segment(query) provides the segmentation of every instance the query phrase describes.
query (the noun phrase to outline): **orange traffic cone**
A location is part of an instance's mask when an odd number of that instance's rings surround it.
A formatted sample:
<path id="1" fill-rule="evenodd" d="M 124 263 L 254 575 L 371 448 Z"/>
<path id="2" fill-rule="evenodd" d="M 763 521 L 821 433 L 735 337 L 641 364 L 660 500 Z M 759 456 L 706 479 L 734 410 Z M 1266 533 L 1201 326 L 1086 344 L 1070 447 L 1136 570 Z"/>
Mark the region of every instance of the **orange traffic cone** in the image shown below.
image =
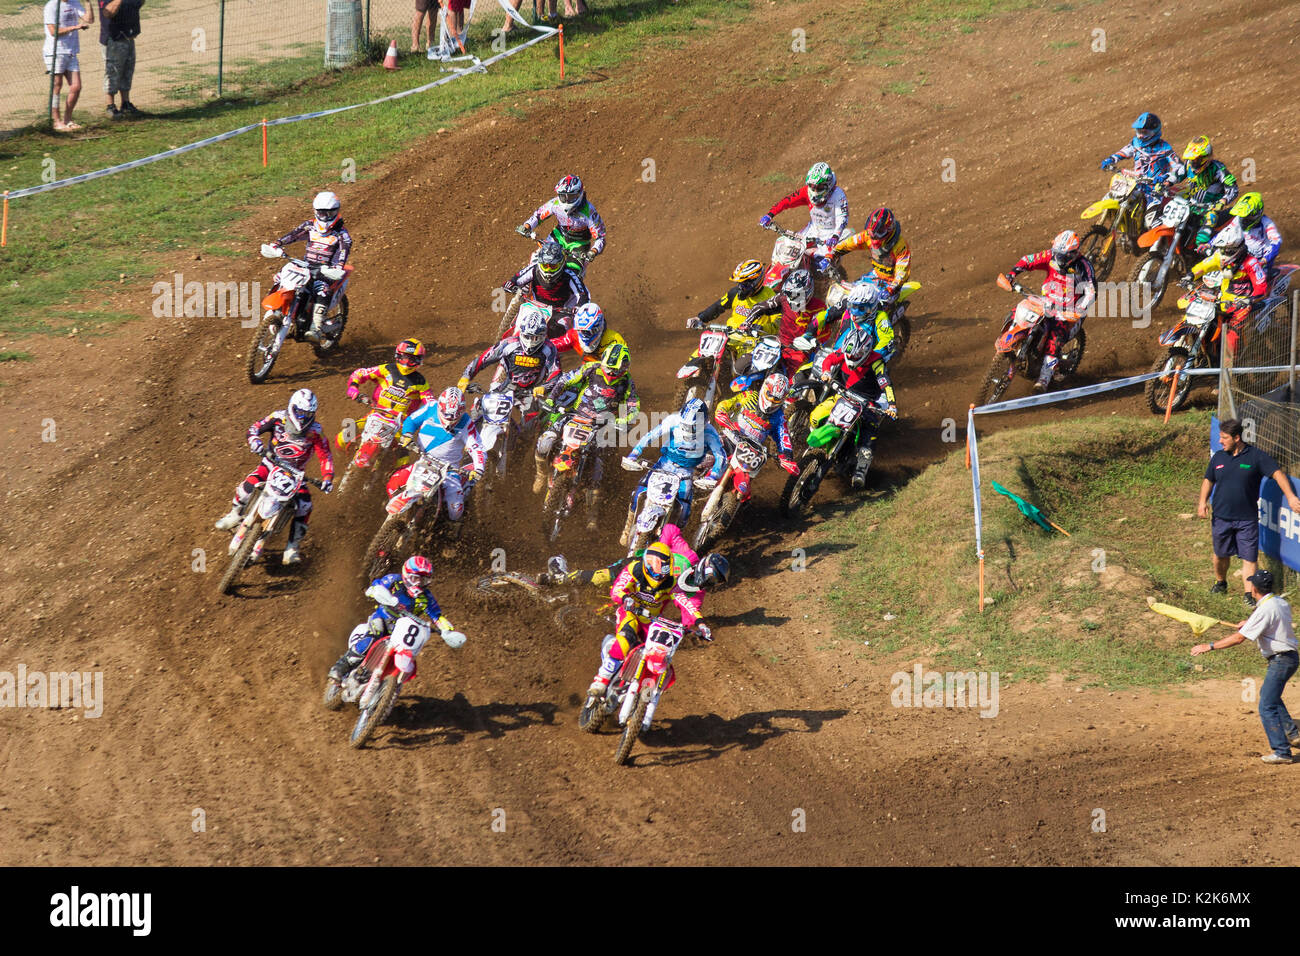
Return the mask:
<path id="1" fill-rule="evenodd" d="M 383 62 L 383 66 L 389 70 L 395 70 L 398 66 L 397 59 L 398 55 L 395 41 L 391 41 Z"/>

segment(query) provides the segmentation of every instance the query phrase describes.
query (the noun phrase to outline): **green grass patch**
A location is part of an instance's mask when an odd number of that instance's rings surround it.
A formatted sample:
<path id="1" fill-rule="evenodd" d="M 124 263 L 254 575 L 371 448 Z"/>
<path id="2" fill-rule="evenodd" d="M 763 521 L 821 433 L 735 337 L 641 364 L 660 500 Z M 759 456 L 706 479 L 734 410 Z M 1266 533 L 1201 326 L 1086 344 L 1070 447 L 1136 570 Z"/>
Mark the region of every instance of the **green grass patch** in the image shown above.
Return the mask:
<path id="1" fill-rule="evenodd" d="M 1177 416 L 1168 428 L 1154 418 L 1090 418 L 998 433 L 980 441 L 987 605 L 979 612 L 970 476 L 958 451 L 893 494 L 829 520 L 816 534 L 822 541 L 858 545 L 845 552 L 841 576 L 827 594 L 842 638 L 870 642 L 872 652 L 927 657 L 940 669 L 994 669 L 1017 679 L 1041 679 L 1053 673 L 1104 686 L 1162 685 L 1206 678 L 1258 676 L 1258 660 L 1247 651 L 1192 659 L 1188 651 L 1196 641 L 1188 627 L 1149 611 L 1146 597 L 1230 621 L 1246 617 L 1238 584 L 1229 598 L 1209 595 L 1211 552 L 1208 522 L 1191 517 L 1208 453 L 1209 412 Z M 992 479 L 1039 507 L 1072 536 L 1049 533 L 1025 519 L 1008 499 L 991 491 Z M 1209 632 L 1222 638 L 1226 627 Z"/>

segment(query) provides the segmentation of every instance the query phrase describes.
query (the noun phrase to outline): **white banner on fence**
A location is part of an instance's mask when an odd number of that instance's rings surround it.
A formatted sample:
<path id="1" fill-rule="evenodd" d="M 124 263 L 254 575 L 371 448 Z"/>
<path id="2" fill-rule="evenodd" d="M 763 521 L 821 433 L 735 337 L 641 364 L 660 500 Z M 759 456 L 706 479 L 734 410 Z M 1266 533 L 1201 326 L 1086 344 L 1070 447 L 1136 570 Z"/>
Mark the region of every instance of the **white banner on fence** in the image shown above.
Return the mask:
<path id="1" fill-rule="evenodd" d="M 977 557 L 982 560 L 984 556 L 982 545 L 982 517 L 980 472 L 976 433 L 974 425 L 974 408 L 968 414 L 967 440 L 972 476 L 976 544 Z"/>

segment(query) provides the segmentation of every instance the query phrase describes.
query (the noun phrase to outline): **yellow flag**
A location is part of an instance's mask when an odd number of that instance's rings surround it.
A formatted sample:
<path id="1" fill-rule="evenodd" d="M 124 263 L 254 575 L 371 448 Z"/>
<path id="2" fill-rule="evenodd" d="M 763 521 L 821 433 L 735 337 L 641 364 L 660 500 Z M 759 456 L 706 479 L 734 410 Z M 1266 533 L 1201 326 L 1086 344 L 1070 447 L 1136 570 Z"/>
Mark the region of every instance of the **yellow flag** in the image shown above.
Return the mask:
<path id="1" fill-rule="evenodd" d="M 1190 626 L 1195 636 L 1199 636 L 1203 634 L 1216 624 L 1228 624 L 1215 618 L 1199 614 L 1166 604 L 1148 601 L 1151 610 L 1183 622 Z"/>

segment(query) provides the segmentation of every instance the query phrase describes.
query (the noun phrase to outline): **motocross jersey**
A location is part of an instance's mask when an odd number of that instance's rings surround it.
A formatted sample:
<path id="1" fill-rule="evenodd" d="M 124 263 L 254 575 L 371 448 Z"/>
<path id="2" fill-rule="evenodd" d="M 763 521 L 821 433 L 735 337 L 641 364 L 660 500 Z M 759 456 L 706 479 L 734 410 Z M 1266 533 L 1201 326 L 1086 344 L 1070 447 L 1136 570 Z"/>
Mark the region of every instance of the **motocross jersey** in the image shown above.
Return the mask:
<path id="1" fill-rule="evenodd" d="M 293 436 L 287 428 L 287 410 L 279 410 L 251 425 L 245 434 L 249 442 L 270 431 L 271 437 L 267 452 L 299 469 L 304 469 L 314 453 L 318 457 L 322 479 L 329 480 L 333 477 L 333 463 L 331 450 L 319 422 L 313 422 L 301 436 Z"/>
<path id="2" fill-rule="evenodd" d="M 833 348 L 841 350 L 854 323 L 845 305 L 843 303 L 827 310 L 824 323 L 818 328 L 816 337 L 819 343 L 830 337 L 831 329 L 838 329 Z M 889 313 L 882 309 L 877 312 L 875 322 L 875 351 L 887 362 L 891 360 L 894 354 L 895 332 Z"/>
<path id="3" fill-rule="evenodd" d="M 573 309 L 589 301 L 589 294 L 581 277 L 571 269 L 563 269 L 554 285 L 549 288 L 542 282 L 537 274 L 535 266 L 530 264 L 522 269 L 503 285 L 504 291 L 511 294 L 521 291 L 539 303 L 558 309 Z"/>
<path id="4" fill-rule="evenodd" d="M 840 242 L 834 248 L 833 252 L 842 253 L 866 247 L 870 251 L 872 269 L 876 278 L 883 289 L 890 297 L 895 296 L 909 277 L 911 256 L 909 247 L 899 231 L 893 242 L 887 246 L 873 239 L 868 232 L 859 232 Z"/>
<path id="5" fill-rule="evenodd" d="M 843 352 L 837 350 L 827 354 L 819 369 L 825 373 L 840 374 L 845 387 L 873 401 L 880 407 L 896 406 L 893 388 L 884 361 L 878 353 L 874 353 L 858 367 L 852 368 L 845 363 L 845 357 Z"/>
<path id="6" fill-rule="evenodd" d="M 673 413 L 645 435 L 629 453 L 628 457 L 638 458 L 649 445 L 667 436 L 667 442 L 661 446 L 659 462 L 666 461 L 692 474 L 710 453 L 715 460 L 707 477 L 715 481 L 720 477 L 727 459 L 720 437 L 712 424 L 706 423 L 704 430 L 694 429 L 694 434 L 688 437 L 680 426 L 682 421 L 680 413 Z"/>
<path id="7" fill-rule="evenodd" d="M 352 238 L 340 218 L 330 230 L 321 231 L 316 228 L 314 219 L 306 221 L 276 241 L 276 245 L 282 246 L 306 239 L 307 243 L 304 257 L 309 263 L 337 267 L 343 266 L 348 258 L 352 244 Z"/>
<path id="8" fill-rule="evenodd" d="M 1216 269 L 1223 270 L 1223 280 L 1219 289 L 1228 292 L 1236 298 L 1253 300 L 1248 305 L 1252 305 L 1267 294 L 1267 273 L 1262 263 L 1249 253 L 1235 268 L 1226 267 L 1217 251 L 1192 267 L 1191 276 L 1193 280 L 1198 279 L 1207 272 Z"/>
<path id="9" fill-rule="evenodd" d="M 757 312 L 757 307 L 775 296 L 774 289 L 764 286 L 750 296 L 743 296 L 738 286 L 733 286 L 716 302 L 711 304 L 696 315 L 702 324 L 712 323 L 725 312 L 731 310 L 725 325 L 731 328 L 738 328 L 752 319 L 764 334 L 775 334 L 778 323 L 773 315 Z"/>
<path id="10" fill-rule="evenodd" d="M 1207 227 L 1214 227 L 1221 213 L 1235 202 L 1239 192 L 1236 178 L 1220 160 L 1211 160 L 1202 171 L 1188 176 L 1190 169 L 1181 163 L 1174 165 L 1175 179 L 1186 183 L 1181 195 L 1192 202 L 1209 205 L 1202 222 Z"/>
<path id="11" fill-rule="evenodd" d="M 531 389 L 541 384 L 548 382 L 559 374 L 560 368 L 556 351 L 549 341 L 544 342 L 540 353 L 534 356 L 526 354 L 517 336 L 509 336 L 483 352 L 467 365 L 463 373 L 464 378 L 471 379 L 488 364 L 500 363 L 505 367 L 510 384 L 522 389 Z"/>
<path id="12" fill-rule="evenodd" d="M 699 611 L 702 601 L 698 594 L 687 595 L 678 589 L 677 580 L 680 574 L 675 560 L 670 571 L 658 582 L 650 581 L 645 573 L 643 559 L 639 557 L 629 562 L 620 573 L 609 593 L 612 600 L 621 605 L 625 597 L 633 598 L 633 609 L 626 611 L 644 624 L 661 614 L 670 602 L 675 603 L 681 613 L 682 622 L 688 627 L 694 625 L 699 618 Z"/>
<path id="13" fill-rule="evenodd" d="M 403 613 L 412 611 L 424 614 L 436 622 L 444 615 L 436 599 L 430 590 L 426 588 L 421 590 L 420 594 L 413 599 L 403 583 L 401 574 L 395 572 L 380 577 L 373 580 L 364 595 L 376 601 L 378 606 L 372 616 L 377 617 L 389 624 L 391 630 L 391 623 Z M 371 592 L 381 589 L 396 599 L 398 603 L 396 609 L 378 602 Z"/>
<path id="14" fill-rule="evenodd" d="M 581 409 L 590 412 L 609 411 L 612 415 L 619 405 L 626 402 L 626 415 L 615 420 L 621 425 L 630 421 L 636 414 L 639 408 L 639 400 L 634 382 L 628 374 L 612 384 L 605 381 L 598 364 L 584 363 L 566 376 L 559 377 L 550 387 L 548 396 L 552 401 L 567 389 L 578 389 L 578 394 L 571 408 L 575 410 Z"/>
<path id="15" fill-rule="evenodd" d="M 793 458 L 793 449 L 783 409 L 779 407 L 767 416 L 758 410 L 759 389 L 755 388 L 720 402 L 716 408 L 715 419 L 721 429 L 732 428 L 749 439 L 764 447 L 769 439 L 777 445 L 781 458 L 788 459 Z"/>
<path id="16" fill-rule="evenodd" d="M 373 407 L 402 415 L 406 415 L 422 406 L 427 400 L 429 385 L 423 375 L 417 371 L 403 373 L 394 362 L 377 366 L 357 369 L 349 376 L 348 387 L 359 389 L 372 382 L 371 403 Z"/>
<path id="17" fill-rule="evenodd" d="M 775 216 L 785 210 L 803 206 L 809 208 L 810 221 L 799 233 L 804 236 L 812 236 L 821 240 L 838 242 L 849 230 L 849 211 L 846 193 L 837 185 L 822 206 L 813 205 L 808 195 L 808 188 L 805 184 L 797 191 L 781 199 L 769 209 L 768 216 Z"/>
<path id="18" fill-rule="evenodd" d="M 814 297 L 809 300 L 807 309 L 797 312 L 791 308 L 785 295 L 779 295 L 762 303 L 754 308 L 751 313 L 751 318 L 757 318 L 768 315 L 779 315 L 777 333 L 782 346 L 789 346 L 795 338 L 807 334 L 811 334 L 820 341 L 829 335 L 828 331 L 821 329 L 826 312 L 826 305 L 821 299 Z"/>
<path id="19" fill-rule="evenodd" d="M 1168 180 L 1173 172 L 1173 165 L 1177 160 L 1176 155 L 1171 145 L 1162 139 L 1149 146 L 1142 146 L 1135 138 L 1106 159 L 1108 163 L 1117 163 L 1123 159 L 1133 159 L 1133 170 L 1140 175 L 1159 182 Z M 1150 185 L 1146 182 L 1140 182 L 1140 188 L 1150 197 Z"/>
<path id="20" fill-rule="evenodd" d="M 627 345 L 625 339 L 619 333 L 606 329 L 601 339 L 592 352 L 584 352 L 580 345 L 577 329 L 570 329 L 564 335 L 550 339 L 550 344 L 555 347 L 558 354 L 572 350 L 585 362 L 599 362 L 606 348 L 614 344 Z"/>
<path id="21" fill-rule="evenodd" d="M 1266 270 L 1270 269 L 1280 250 L 1282 243 L 1282 237 L 1274 222 L 1269 217 L 1262 215 L 1254 227 L 1246 230 L 1244 222 L 1241 222 L 1248 254 L 1260 262 Z"/>
<path id="22" fill-rule="evenodd" d="M 567 212 L 558 197 L 547 200 L 530 216 L 525 225 L 530 231 L 549 216 L 554 215 L 557 221 L 557 227 L 563 237 L 569 242 L 589 246 L 592 254 L 600 254 L 605 246 L 606 230 L 602 219 L 589 200 L 585 199 L 579 207 Z"/>
<path id="23" fill-rule="evenodd" d="M 425 406 L 407 418 L 402 428 L 402 436 L 414 436 L 417 446 L 424 455 L 452 465 L 459 465 L 465 454 L 470 454 L 475 472 L 483 472 L 486 465 L 486 455 L 479 438 L 477 423 L 467 413 L 463 413 L 450 429 L 443 426 L 438 419 L 436 404 Z"/>
<path id="24" fill-rule="evenodd" d="M 1077 258 L 1066 274 L 1059 272 L 1051 266 L 1051 250 L 1047 249 L 1035 254 L 1023 256 L 1013 267 L 1013 275 L 1026 271 L 1044 271 L 1048 274 L 1042 285 L 1042 296 L 1059 308 L 1077 313 L 1080 321 L 1097 296 L 1093 269 L 1089 261 L 1082 257 Z M 1057 314 L 1053 318 L 1060 321 L 1076 321 Z"/>

